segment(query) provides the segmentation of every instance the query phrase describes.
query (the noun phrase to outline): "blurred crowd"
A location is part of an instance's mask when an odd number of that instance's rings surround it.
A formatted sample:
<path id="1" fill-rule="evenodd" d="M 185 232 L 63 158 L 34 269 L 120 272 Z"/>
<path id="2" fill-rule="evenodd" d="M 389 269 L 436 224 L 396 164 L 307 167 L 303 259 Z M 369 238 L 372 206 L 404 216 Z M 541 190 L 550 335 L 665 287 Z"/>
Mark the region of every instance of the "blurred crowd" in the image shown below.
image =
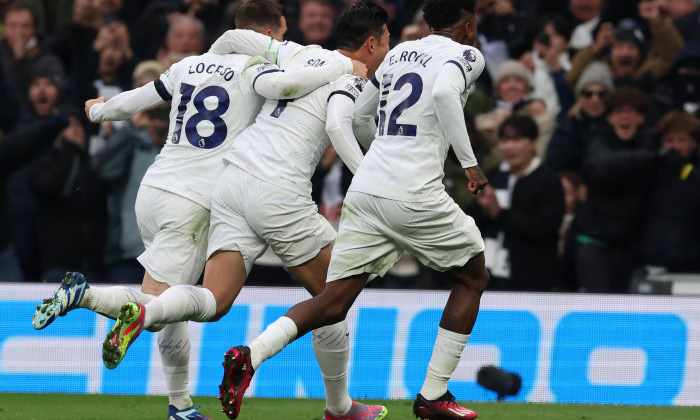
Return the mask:
<path id="1" fill-rule="evenodd" d="M 479 46 L 488 65 L 470 94 L 464 113 L 473 148 L 491 183 L 477 198 L 468 193 L 465 175 L 454 154 L 445 162 L 445 187 L 458 204 L 474 218 L 485 239 L 491 290 L 629 292 L 633 281 L 651 272 L 700 273 L 700 180 L 698 143 L 700 128 L 700 0 L 477 0 Z M 125 122 L 89 124 L 82 110 L 86 99 L 107 97 L 150 82 L 183 57 L 203 53 L 221 33 L 231 28 L 241 0 L 1 0 L 0 83 L 0 281 L 58 281 L 65 271 L 81 271 L 93 281 L 142 280 L 143 270 L 135 259 L 143 250 L 133 207 L 140 180 L 167 139 L 169 106 L 142 112 Z M 334 21 L 346 4 L 341 0 L 281 0 L 289 28 L 285 39 L 335 49 Z M 314 176 L 314 197 L 322 214 L 335 223 L 352 176 L 331 148 L 325 152 Z M 421 0 L 377 0 L 389 13 L 392 46 L 431 33 L 421 16 Z M 376 287 L 425 288 L 444 287 L 441 277 L 406 255 Z M 252 282 L 283 284 L 284 270 L 260 266 L 253 271 Z"/>

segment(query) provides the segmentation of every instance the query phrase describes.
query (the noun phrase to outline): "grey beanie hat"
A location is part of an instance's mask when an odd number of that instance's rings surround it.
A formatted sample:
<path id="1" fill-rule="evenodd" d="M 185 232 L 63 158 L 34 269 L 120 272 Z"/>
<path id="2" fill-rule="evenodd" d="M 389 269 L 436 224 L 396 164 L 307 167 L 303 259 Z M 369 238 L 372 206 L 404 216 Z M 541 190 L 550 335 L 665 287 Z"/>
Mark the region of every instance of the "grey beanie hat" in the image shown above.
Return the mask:
<path id="1" fill-rule="evenodd" d="M 585 69 L 581 75 L 575 86 L 574 92 L 576 97 L 579 97 L 585 87 L 591 84 L 597 84 L 605 87 L 608 91 L 612 91 L 614 89 L 614 85 L 611 71 L 608 65 L 603 62 L 597 61 L 589 64 Z"/>
<path id="2" fill-rule="evenodd" d="M 494 86 L 497 87 L 502 80 L 509 76 L 515 76 L 525 81 L 529 88 L 533 89 L 532 77 L 530 73 L 524 65 L 520 61 L 511 59 L 503 62 L 496 71 L 494 79 Z"/>

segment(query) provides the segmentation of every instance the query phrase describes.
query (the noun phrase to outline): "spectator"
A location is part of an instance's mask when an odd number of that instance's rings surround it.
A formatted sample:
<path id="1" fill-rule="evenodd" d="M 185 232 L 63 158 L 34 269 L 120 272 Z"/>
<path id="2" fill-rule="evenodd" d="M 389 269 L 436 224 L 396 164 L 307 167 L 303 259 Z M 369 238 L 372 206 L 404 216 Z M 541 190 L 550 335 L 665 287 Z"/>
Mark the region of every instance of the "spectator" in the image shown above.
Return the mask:
<path id="1" fill-rule="evenodd" d="M 649 135 L 642 129 L 648 100 L 645 94 L 634 88 L 621 86 L 606 97 L 606 118 L 610 128 L 598 134 L 593 140 L 584 159 L 583 177 L 588 187 L 588 197 L 577 213 L 575 222 L 576 236 L 576 265 L 577 275 L 582 291 L 591 292 L 627 292 L 634 263 L 632 244 L 638 239 L 643 220 L 643 209 L 647 200 L 648 184 L 644 182 L 645 175 L 653 171 L 657 158 Z"/>
<path id="2" fill-rule="evenodd" d="M 91 165 L 105 183 L 109 206 L 104 261 L 107 272 L 107 281 L 111 283 L 141 283 L 145 271 L 136 259 L 145 249 L 137 224 L 135 210 L 136 197 L 142 179 L 147 169 L 153 162 L 167 140 L 169 106 L 138 113 L 120 129 L 115 131 L 109 138 L 104 148 L 92 158 Z M 157 79 L 164 70 L 158 61 L 151 60 L 140 63 L 133 72 L 134 88 L 142 86 Z"/>
<path id="3" fill-rule="evenodd" d="M 538 149 L 538 156 L 544 156 L 544 152 L 554 129 L 555 123 L 554 118 L 547 112 L 545 104 L 541 100 L 532 98 L 531 93 L 533 88 L 531 75 L 523 64 L 515 60 L 508 60 L 501 65 L 495 75 L 494 84 L 498 99 L 495 109 L 488 113 L 475 116 L 475 123 L 477 130 L 483 134 L 495 145 L 498 141 L 497 133 L 501 123 L 511 115 L 528 115 L 537 121 L 539 134 Z"/>
<path id="4" fill-rule="evenodd" d="M 492 276 L 488 287 L 492 290 L 504 289 L 517 290 L 551 290 L 558 275 L 557 260 L 558 231 L 561 225 L 564 212 L 564 197 L 561 183 L 557 175 L 541 164 L 541 160 L 536 154 L 536 145 L 538 137 L 538 128 L 533 119 L 527 116 L 514 116 L 505 120 L 499 130 L 499 149 L 505 161 L 488 173 L 489 185 L 475 199 L 468 212 L 473 216 L 484 237 L 486 245 L 486 265 Z"/>
<path id="5" fill-rule="evenodd" d="M 102 255 L 106 217 L 104 191 L 100 180 L 90 166 L 89 158 L 87 154 L 85 128 L 82 113 L 75 109 L 68 109 L 69 126 L 61 132 L 50 153 L 36 160 L 30 168 L 30 184 L 36 195 L 40 211 L 40 235 L 42 278 L 47 281 L 55 281 L 63 277 L 66 271 L 79 271 L 98 279 L 105 278 L 101 275 Z"/>
<path id="6" fill-rule="evenodd" d="M 337 41 L 334 27 L 336 19 L 336 11 L 332 3 L 328 0 L 301 0 L 298 27 L 292 30 L 289 35 L 290 40 L 303 45 L 308 45 L 315 44 L 327 49 L 333 50 L 337 48 Z"/>
<path id="7" fill-rule="evenodd" d="M 485 57 L 488 71 L 494 78 L 497 69 L 507 60 L 511 57 L 520 57 L 527 47 L 525 40 L 527 32 L 530 27 L 532 18 L 514 7 L 512 0 L 477 0 L 475 9 L 479 22 L 479 35 L 480 49 Z"/>
<path id="8" fill-rule="evenodd" d="M 406 41 L 420 39 L 426 36 L 430 35 L 430 28 L 423 18 L 423 11 L 419 10 L 415 15 L 413 21 L 409 24 L 403 27 L 400 35 L 399 43 Z"/>
<path id="9" fill-rule="evenodd" d="M 695 0 L 663 0 L 661 4 L 662 11 L 673 19 L 676 27 L 683 37 L 686 42 L 693 42 L 700 43 L 700 9 Z"/>
<path id="10" fill-rule="evenodd" d="M 14 88 L 16 93 L 25 99 L 29 88 L 30 78 L 39 70 L 62 77 L 64 73 L 63 67 L 57 57 L 45 53 L 39 43 L 36 27 L 36 15 L 30 7 L 20 4 L 14 4 L 7 9 L 4 19 L 2 43 L 0 41 L 0 64 L 7 75 L 9 85 Z"/>
<path id="11" fill-rule="evenodd" d="M 584 71 L 575 88 L 576 102 L 565 119 L 561 121 L 553 135 L 547 149 L 547 165 L 557 171 L 571 171 L 581 174 L 583 158 L 593 137 L 605 124 L 605 107 L 604 98 L 613 88 L 613 82 L 609 67 L 601 62 L 592 62 Z"/>
<path id="12" fill-rule="evenodd" d="M 573 105 L 574 99 L 566 84 L 565 75 L 571 68 L 571 62 L 572 56 L 569 47 L 569 42 L 571 35 L 571 30 L 567 22 L 563 17 L 555 15 L 543 18 L 537 25 L 531 54 L 526 53 L 532 60 L 533 83 L 534 87 L 533 96 L 543 99 L 550 114 L 556 118 L 562 112 L 566 112 Z"/>
<path id="13" fill-rule="evenodd" d="M 11 233 L 10 226 L 14 225 L 17 221 L 7 217 L 8 204 L 6 187 L 7 179 L 12 172 L 32 159 L 38 151 L 55 138 L 58 133 L 68 124 L 67 118 L 62 114 L 54 115 L 44 121 L 33 122 L 15 130 L 12 130 L 18 117 L 18 112 L 20 108 L 19 101 L 15 98 L 6 82 L 4 74 L 0 71 L 0 107 L 3 111 L 0 121 L 0 180 L 0 232 L 0 281 L 21 281 L 23 277 L 23 272 L 11 241 Z"/>
<path id="14" fill-rule="evenodd" d="M 678 55 L 665 81 L 656 90 L 653 98 L 654 104 L 666 111 L 674 109 L 683 109 L 692 114 L 700 110 L 700 45 L 695 43 L 688 43 Z M 662 116 L 665 112 L 660 113 Z"/>
<path id="15" fill-rule="evenodd" d="M 50 148 L 49 144 L 41 142 L 42 147 L 34 150 L 32 159 L 16 169 L 7 177 L 7 211 L 11 240 L 19 262 L 25 280 L 37 280 L 41 277 L 40 254 L 40 245 L 39 241 L 41 230 L 39 223 L 40 210 L 35 195 L 30 187 L 30 169 L 34 161 L 49 152 Z M 60 83 L 55 75 L 39 72 L 33 76 L 27 97 L 30 105 L 30 109 L 20 123 L 21 128 L 36 122 L 48 122 L 58 110 L 58 104 L 60 93 L 59 87 Z"/>
<path id="16" fill-rule="evenodd" d="M 96 0 L 76 0 L 73 6 L 73 11 L 72 22 L 56 31 L 47 41 L 47 50 L 59 57 L 63 66 L 69 75 L 72 71 L 72 59 L 75 54 L 80 54 L 88 49 L 97 37 L 98 31 L 104 24 L 104 18 L 99 12 Z"/>
<path id="17" fill-rule="evenodd" d="M 639 248 L 641 262 L 645 264 L 664 267 L 667 271 L 700 273 L 700 186 L 700 173 L 698 169 L 698 138 L 700 134 L 700 119 L 686 112 L 675 110 L 666 114 L 659 122 L 657 127 L 661 140 L 662 164 L 652 179 L 643 232 Z"/>
<path id="18" fill-rule="evenodd" d="M 677 54 L 683 49 L 684 43 L 683 39 L 671 20 L 661 15 L 658 3 L 646 1 L 639 3 L 639 15 L 646 20 L 652 35 L 647 49 L 643 33 L 635 21 L 631 19 L 623 19 L 615 29 L 609 22 L 601 24 L 594 44 L 579 51 L 574 58 L 571 71 L 566 76 L 567 83 L 571 87 L 575 86 L 580 75 L 587 65 L 594 60 L 609 61 L 616 87 L 624 84 L 634 86 L 646 91 L 651 91 L 655 86 L 656 81 L 668 72 Z"/>
<path id="19" fill-rule="evenodd" d="M 198 55 L 203 53 L 205 40 L 204 35 L 204 25 L 199 19 L 185 15 L 175 15 L 169 25 L 164 47 L 159 50 L 156 58 L 164 68 L 168 69 L 172 64 L 181 60 L 182 58 L 193 55 Z"/>
<path id="20" fill-rule="evenodd" d="M 600 22 L 600 17 L 603 10 L 604 0 L 570 0 L 570 12 L 578 24 L 573 30 L 571 38 L 571 47 L 578 50 L 590 46 L 593 42 L 593 30 L 597 27 Z"/>
<path id="21" fill-rule="evenodd" d="M 563 291 L 574 291 L 578 290 L 578 281 L 576 276 L 575 253 L 576 242 L 575 241 L 575 231 L 572 227 L 574 222 L 576 213 L 581 204 L 586 201 L 587 189 L 581 177 L 573 172 L 566 171 L 558 173 L 563 190 L 565 207 L 562 223 L 559 229 L 559 238 L 557 248 L 557 253 L 559 260 L 560 271 L 556 284 L 556 290 Z"/>

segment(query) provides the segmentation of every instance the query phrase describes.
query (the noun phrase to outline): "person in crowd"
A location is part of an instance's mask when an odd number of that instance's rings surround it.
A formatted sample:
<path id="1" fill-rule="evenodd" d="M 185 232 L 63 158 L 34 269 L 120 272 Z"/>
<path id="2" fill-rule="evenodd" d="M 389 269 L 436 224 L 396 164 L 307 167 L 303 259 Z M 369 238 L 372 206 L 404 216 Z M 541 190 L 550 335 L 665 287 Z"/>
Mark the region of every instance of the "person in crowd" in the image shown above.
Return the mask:
<path id="1" fill-rule="evenodd" d="M 693 42 L 700 43 L 700 9 L 696 0 L 662 0 L 661 5 L 662 11 L 667 15 L 672 18 L 676 27 L 686 42 Z"/>
<path id="2" fill-rule="evenodd" d="M 605 112 L 605 96 L 613 90 L 613 79 L 608 65 L 601 62 L 592 62 L 584 71 L 575 88 L 576 102 L 569 112 L 566 118 L 561 121 L 554 133 L 548 146 L 546 164 L 551 168 L 557 171 L 572 171 L 580 174 L 582 167 L 582 160 L 594 135 L 606 124 L 604 116 Z"/>
<path id="3" fill-rule="evenodd" d="M 84 116 L 77 108 L 70 107 L 63 110 L 69 117 L 69 125 L 60 133 L 49 154 L 42 156 L 31 165 L 29 173 L 29 184 L 36 195 L 39 211 L 39 237 L 42 273 L 42 279 L 49 280 L 60 278 L 68 271 L 77 269 L 92 274 L 95 278 L 104 281 L 102 270 L 102 252 L 105 238 L 106 216 L 106 200 L 102 183 L 96 173 L 91 167 L 87 150 Z"/>
<path id="4" fill-rule="evenodd" d="M 676 58 L 672 67 L 664 81 L 661 83 L 654 93 L 652 100 L 655 106 L 664 111 L 658 113 L 659 116 L 665 114 L 665 112 L 675 109 L 679 110 L 682 109 L 692 114 L 697 113 L 700 109 L 700 44 L 693 42 L 686 44 Z"/>
<path id="5" fill-rule="evenodd" d="M 559 238 L 557 248 L 557 253 L 559 261 L 559 274 L 555 286 L 555 290 L 573 292 L 578 290 L 578 281 L 576 276 L 575 253 L 576 242 L 575 241 L 575 231 L 573 228 L 576 213 L 581 204 L 586 201 L 587 193 L 587 188 L 579 174 L 569 171 L 560 171 L 559 176 L 564 194 L 564 214 L 561 225 L 559 229 Z"/>
<path id="6" fill-rule="evenodd" d="M 491 275 L 489 290 L 551 290 L 558 275 L 557 253 L 558 235 L 564 212 L 564 195 L 558 175 L 542 164 L 542 160 L 536 153 L 539 134 L 537 124 L 530 116 L 511 116 L 502 123 L 499 129 L 499 140 L 498 147 L 504 160 L 500 165 L 487 173 L 489 184 L 475 199 L 468 211 L 474 218 L 484 237 L 486 245 L 486 265 Z"/>
<path id="7" fill-rule="evenodd" d="M 17 218 L 7 218 L 8 208 L 7 180 L 13 172 L 31 160 L 69 124 L 64 114 L 54 114 L 44 120 L 35 121 L 15 129 L 21 106 L 19 99 L 13 94 L 13 90 L 8 85 L 4 73 L 0 71 L 0 107 L 3 111 L 0 115 L 0 281 L 20 281 L 24 279 L 24 275 L 11 240 L 11 227 L 17 222 Z"/>
<path id="8" fill-rule="evenodd" d="M 573 105 L 574 99 L 566 84 L 565 75 L 571 68 L 572 55 L 569 46 L 569 42 L 571 35 L 571 29 L 566 19 L 557 15 L 543 17 L 535 27 L 532 51 L 524 54 L 521 59 L 533 74 L 533 96 L 543 99 L 549 113 L 556 118 L 563 112 L 564 114 Z"/>
<path id="9" fill-rule="evenodd" d="M 543 101 L 538 98 L 533 98 L 531 94 L 533 87 L 531 74 L 523 64 L 516 60 L 508 60 L 501 65 L 495 75 L 494 84 L 498 99 L 495 109 L 488 113 L 477 115 L 475 121 L 477 130 L 486 136 L 495 145 L 498 141 L 498 130 L 502 122 L 512 115 L 527 115 L 531 117 L 537 122 L 539 135 L 538 148 L 538 156 L 544 156 L 544 152 L 555 127 L 555 120 L 547 111 L 546 106 Z"/>
<path id="10" fill-rule="evenodd" d="M 335 32 L 336 9 L 330 0 L 302 0 L 300 3 L 300 11 L 298 21 L 298 27 L 290 31 L 290 40 L 303 45 L 308 45 L 315 44 L 331 50 L 337 48 L 337 40 Z"/>
<path id="11" fill-rule="evenodd" d="M 16 168 L 7 178 L 7 213 L 9 225 L 9 233 L 25 280 L 37 280 L 41 278 L 42 273 L 40 261 L 40 240 L 41 228 L 39 224 L 40 213 L 34 192 L 30 187 L 29 174 L 34 160 L 48 153 L 51 146 L 43 142 L 34 152 L 34 157 L 23 165 Z M 18 124 L 21 127 L 37 122 L 49 120 L 58 110 L 61 83 L 57 75 L 39 71 L 32 76 L 27 95 L 29 103 L 29 110 L 25 110 Z"/>
<path id="12" fill-rule="evenodd" d="M 656 126 L 661 140 L 660 149 L 665 164 L 660 166 L 651 178 L 650 195 L 646 209 L 646 214 L 639 246 L 640 263 L 649 265 L 660 266 L 671 272 L 689 272 L 700 273 L 700 201 L 700 177 L 698 147 L 700 132 L 700 119 L 684 111 L 674 110 L 663 116 Z"/>
<path id="13" fill-rule="evenodd" d="M 101 27 L 104 26 L 104 17 L 100 14 L 97 1 L 93 0 L 75 0 L 73 7 L 72 21 L 68 24 L 56 30 L 47 40 L 47 50 L 59 58 L 67 74 L 72 73 L 73 56 L 87 50 L 93 43 L 96 38 Z"/>
<path id="14" fill-rule="evenodd" d="M 70 76 L 71 89 L 69 93 L 74 106 L 82 105 L 88 99 L 99 96 L 111 97 L 129 88 L 131 84 L 131 70 L 134 65 L 134 56 L 130 46 L 130 35 L 126 25 L 119 21 L 113 21 L 99 29 L 96 39 L 87 49 L 73 56 Z"/>
<path id="15" fill-rule="evenodd" d="M 65 71 L 58 58 L 45 52 L 39 42 L 36 26 L 36 16 L 34 12 L 29 6 L 21 4 L 12 4 L 6 11 L 3 22 L 2 39 L 0 43 L 0 65 L 7 75 L 9 84 L 21 97 L 26 99 L 26 95 L 29 89 L 30 79 L 38 70 L 63 77 Z"/>
<path id="16" fill-rule="evenodd" d="M 479 37 L 480 49 L 484 52 L 489 72 L 493 76 L 502 63 L 512 57 L 519 57 L 527 47 L 525 41 L 532 17 L 525 14 L 515 7 L 512 0 L 477 0 L 476 14 L 479 20 Z"/>
<path id="17" fill-rule="evenodd" d="M 604 0 L 570 0 L 569 5 L 570 12 L 577 24 L 573 30 L 571 38 L 571 47 L 578 50 L 587 47 L 594 43 L 593 33 L 594 29 L 598 26 L 601 20 L 601 16 L 605 2 Z"/>
<path id="18" fill-rule="evenodd" d="M 201 54 L 204 49 L 205 40 L 204 27 L 203 22 L 194 17 L 186 15 L 176 15 L 170 22 L 164 45 L 157 53 L 156 59 L 167 69 L 174 63 L 186 57 Z"/>
<path id="19" fill-rule="evenodd" d="M 567 84 L 573 88 L 581 74 L 589 63 L 596 60 L 609 62 L 616 86 L 631 85 L 648 92 L 654 88 L 657 81 L 668 72 L 677 54 L 683 49 L 684 43 L 683 39 L 670 18 L 663 16 L 658 3 L 646 1 L 638 4 L 639 14 L 648 25 L 651 37 L 647 46 L 642 29 L 633 19 L 623 19 L 615 28 L 609 21 L 601 24 L 593 44 L 579 51 L 574 58 L 571 71 L 566 75 Z"/>
<path id="20" fill-rule="evenodd" d="M 145 271 L 136 258 L 145 251 L 137 223 L 135 209 L 136 198 L 141 181 L 149 166 L 153 163 L 167 140 L 169 118 L 168 113 L 169 108 L 158 107 L 150 111 L 141 111 L 109 137 L 105 146 L 92 160 L 92 167 L 106 184 L 110 204 L 104 258 L 108 283 L 141 283 Z M 133 88 L 137 88 L 158 79 L 164 70 L 161 64 L 153 59 L 139 63 L 133 73 Z"/>
<path id="21" fill-rule="evenodd" d="M 610 127 L 598 133 L 592 141 L 584 158 L 582 175 L 588 187 L 588 197 L 577 213 L 574 227 L 576 231 L 576 271 L 581 290 L 587 292 L 627 292 L 634 264 L 633 245 L 642 230 L 643 214 L 650 184 L 644 181 L 645 176 L 653 171 L 659 158 L 653 146 L 653 138 L 643 126 L 648 100 L 644 93 L 633 87 L 619 87 L 607 96 L 605 117 Z"/>

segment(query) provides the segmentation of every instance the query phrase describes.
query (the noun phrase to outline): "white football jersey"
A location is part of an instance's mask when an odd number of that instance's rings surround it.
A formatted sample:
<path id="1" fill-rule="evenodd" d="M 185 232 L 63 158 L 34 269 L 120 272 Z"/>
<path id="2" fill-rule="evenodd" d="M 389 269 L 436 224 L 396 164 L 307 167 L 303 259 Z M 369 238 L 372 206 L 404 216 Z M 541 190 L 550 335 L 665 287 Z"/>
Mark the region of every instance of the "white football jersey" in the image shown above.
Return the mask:
<path id="1" fill-rule="evenodd" d="M 378 103 L 376 111 L 379 118 L 376 137 L 353 179 L 350 190 L 403 201 L 427 201 L 443 190 L 444 164 L 450 144 L 467 152 L 458 154 L 464 168 L 476 165 L 466 132 L 462 109 L 466 102 L 470 87 L 479 76 L 485 65 L 483 56 L 476 48 L 460 44 L 444 36 L 431 35 L 420 40 L 401 43 L 389 52 L 371 80 L 374 87 L 367 87 L 357 103 Z M 438 111 L 433 93 L 439 74 L 441 79 L 438 83 L 442 86 L 448 86 L 455 97 L 450 121 L 438 120 Z"/>
<path id="2" fill-rule="evenodd" d="M 169 131 L 166 144 L 142 180 L 142 184 L 166 190 L 190 199 L 210 209 L 211 192 L 224 167 L 222 157 L 229 149 L 235 137 L 253 122 L 261 107 L 264 99 L 253 90 L 252 85 L 248 78 L 257 76 L 256 69 L 266 70 L 264 66 L 254 66 L 242 72 L 251 56 L 240 54 L 220 55 L 208 53 L 199 56 L 189 57 L 171 66 L 155 83 L 156 89 L 164 100 L 171 100 Z"/>
<path id="3" fill-rule="evenodd" d="M 266 100 L 254 124 L 241 133 L 224 159 L 240 168 L 265 181 L 304 196 L 309 196 L 311 192 L 311 177 L 325 149 L 331 144 L 325 130 L 328 101 L 332 94 L 344 94 L 356 99 L 364 86 L 364 80 L 351 75 L 344 75 L 333 82 L 325 85 L 302 97 L 292 100 Z M 317 46 L 304 47 L 293 43 L 282 43 L 276 53 L 277 63 L 286 70 L 297 68 L 326 66 L 335 61 L 348 59 L 338 52 L 325 50 Z"/>

